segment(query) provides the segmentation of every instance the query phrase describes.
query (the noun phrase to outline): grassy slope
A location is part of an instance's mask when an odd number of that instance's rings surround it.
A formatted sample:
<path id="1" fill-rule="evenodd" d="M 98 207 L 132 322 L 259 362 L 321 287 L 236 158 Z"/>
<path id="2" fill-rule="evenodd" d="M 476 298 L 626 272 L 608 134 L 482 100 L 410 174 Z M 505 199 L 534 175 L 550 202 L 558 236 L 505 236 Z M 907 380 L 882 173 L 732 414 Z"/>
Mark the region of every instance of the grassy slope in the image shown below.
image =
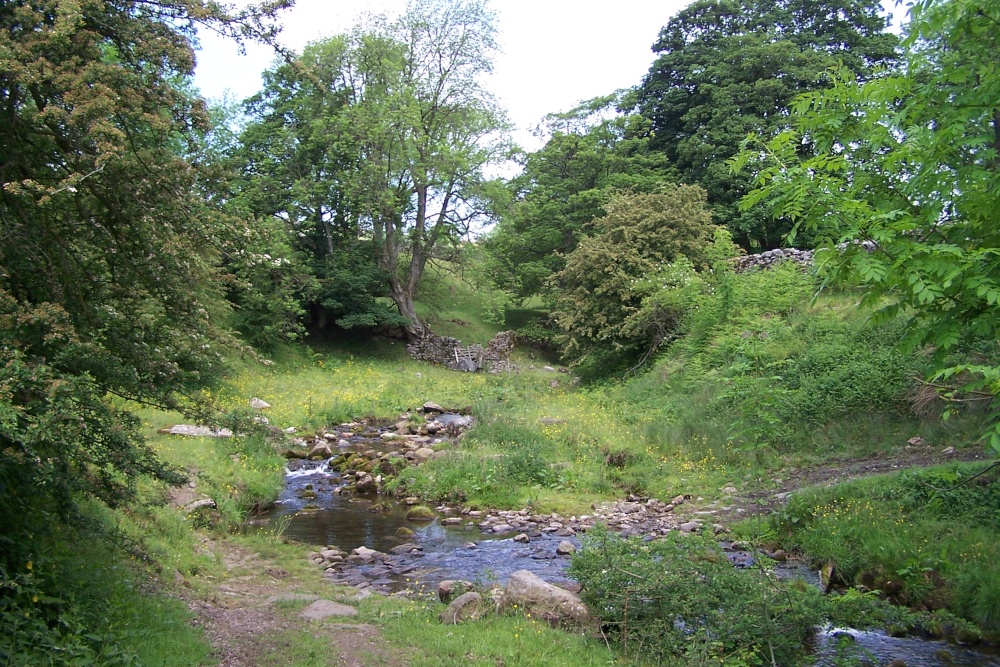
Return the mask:
<path id="1" fill-rule="evenodd" d="M 923 361 L 898 357 L 892 346 L 900 330 L 868 327 L 847 294 L 810 302 L 798 284 L 770 293 L 759 284 L 746 284 L 729 312 L 705 317 L 682 342 L 640 376 L 626 381 L 574 388 L 568 375 L 535 369 L 515 375 L 460 374 L 409 360 L 401 343 L 386 341 L 282 349 L 270 366 L 235 360 L 231 376 L 211 393 L 223 408 L 242 408 L 255 395 L 274 405 L 267 414 L 274 425 L 306 433 L 358 417 L 391 418 L 428 400 L 455 407 L 471 405 L 481 423 L 458 447 L 459 456 L 437 460 L 404 474 L 402 482 L 423 495 L 491 506 L 535 506 L 538 510 L 580 512 L 595 502 L 634 493 L 663 497 L 690 492 L 710 502 L 729 486 L 748 496 L 772 486 L 775 475 L 786 477 L 802 465 L 860 455 L 892 456 L 903 451 L 907 439 L 919 433 L 935 451 L 946 445 L 968 448 L 979 418 L 974 413 L 951 421 L 947 430 L 935 419 L 921 419 L 909 413 L 910 378 Z M 454 631 L 435 624 L 436 602 L 414 607 L 385 607 L 367 611 L 389 640 L 416 645 L 415 664 L 451 664 L 474 636 L 483 638 L 469 659 L 478 664 L 605 664 L 610 656 L 582 639 L 547 634 L 532 636 L 523 619 L 498 618 Z M 180 419 L 175 415 L 140 410 L 153 445 L 167 461 L 190 470 L 200 492 L 220 503 L 222 520 L 214 530 L 217 539 L 239 527 L 247 509 L 274 496 L 281 482 L 282 462 L 262 442 L 172 438 L 154 432 Z M 166 503 L 166 489 L 143 482 L 144 506 L 118 515 L 119 528 L 142 542 L 144 553 L 163 569 L 165 582 L 174 570 L 188 578 L 197 594 L 213 596 L 215 583 L 226 574 L 218 558 L 204 551 L 198 532 Z M 437 329 L 471 342 L 488 340 L 499 328 L 478 316 L 476 295 L 456 289 L 450 307 L 437 309 Z M 818 560 L 833 556 L 821 538 L 811 542 L 793 529 L 781 537 Z M 969 542 L 963 538 L 947 558 L 948 563 L 986 562 L 964 548 L 996 534 L 992 527 Z M 274 561 L 307 579 L 298 549 L 274 546 Z M 882 562 L 883 571 L 925 567 L 919 553 L 900 548 L 898 559 Z M 868 520 L 897 521 L 898 509 L 883 504 Z M 841 528 L 813 520 L 813 535 L 835 535 Z M 204 645 L 194 635 L 176 640 L 204 657 Z M 974 567 L 961 576 L 970 582 L 988 571 Z M 802 495 L 815 511 L 829 499 Z M 930 524 L 914 533 L 927 540 L 936 528 Z M 557 653 L 544 648 L 558 637 L 564 644 Z M 533 363 L 522 350 L 518 359 L 524 369 Z M 259 540 L 249 548 L 269 551 Z M 149 624 L 135 620 L 140 635 Z M 836 557 L 858 559 L 861 552 Z"/>

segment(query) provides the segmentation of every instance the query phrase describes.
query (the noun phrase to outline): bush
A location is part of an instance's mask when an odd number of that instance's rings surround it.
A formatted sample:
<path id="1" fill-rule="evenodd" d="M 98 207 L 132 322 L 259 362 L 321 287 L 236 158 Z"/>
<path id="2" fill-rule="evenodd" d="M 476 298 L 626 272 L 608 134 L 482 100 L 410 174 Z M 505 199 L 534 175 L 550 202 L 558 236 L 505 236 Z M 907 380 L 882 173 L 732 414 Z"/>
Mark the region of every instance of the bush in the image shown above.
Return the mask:
<path id="1" fill-rule="evenodd" d="M 604 627 L 627 653 L 641 656 L 654 664 L 695 664 L 699 665 L 756 664 L 765 657 L 770 664 L 772 652 L 777 664 L 793 664 L 812 628 L 820 622 L 816 592 L 779 588 L 758 572 L 739 571 L 731 565 L 718 544 L 709 537 L 672 533 L 663 539 L 645 543 L 637 539 L 621 538 L 597 529 L 586 536 L 583 548 L 574 558 L 569 572 L 583 584 L 582 597 L 600 617 Z"/>
<path id="2" fill-rule="evenodd" d="M 691 266 L 699 269 L 707 267 L 707 250 L 714 232 L 704 190 L 697 187 L 680 185 L 671 187 L 655 194 L 622 194 L 605 205 L 607 216 L 593 221 L 597 235 L 583 240 L 567 258 L 565 268 L 551 278 L 557 299 L 552 315 L 560 330 L 559 341 L 563 354 L 570 358 L 579 359 L 600 352 L 626 354 L 649 345 L 646 325 L 627 330 L 623 328 L 627 320 L 639 311 L 644 295 L 637 285 L 668 263 L 686 258 Z"/>

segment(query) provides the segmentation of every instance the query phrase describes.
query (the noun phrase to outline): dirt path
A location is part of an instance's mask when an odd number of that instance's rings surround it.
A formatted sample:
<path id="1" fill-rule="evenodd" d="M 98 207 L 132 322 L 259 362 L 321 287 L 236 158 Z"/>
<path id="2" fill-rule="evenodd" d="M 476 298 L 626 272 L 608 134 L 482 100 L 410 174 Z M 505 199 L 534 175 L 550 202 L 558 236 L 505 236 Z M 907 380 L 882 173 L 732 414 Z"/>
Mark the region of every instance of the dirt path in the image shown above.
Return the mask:
<path id="1" fill-rule="evenodd" d="M 773 487 L 738 495 L 734 500 L 733 507 L 743 509 L 742 516 L 767 513 L 782 505 L 790 494 L 800 489 L 812 486 L 837 484 L 866 477 L 908 469 L 963 462 L 986 461 L 987 457 L 981 448 L 964 449 L 945 454 L 934 448 L 921 446 L 890 453 L 884 453 L 861 458 L 847 458 L 830 460 L 823 463 L 789 470 L 784 473 L 776 473 L 772 479 Z"/>
<path id="2" fill-rule="evenodd" d="M 303 593 L 309 590 L 321 592 L 323 599 L 342 600 L 333 586 L 303 580 L 257 554 L 228 540 L 219 541 L 203 538 L 202 551 L 212 554 L 224 564 L 226 575 L 223 582 L 201 577 L 185 580 L 178 574 L 182 595 L 196 616 L 195 623 L 203 628 L 220 667 L 275 667 L 289 665 L 336 665 L 340 667 L 368 667 L 406 664 L 402 656 L 386 646 L 377 627 L 357 620 L 357 617 L 333 618 L 317 621 L 301 618 L 299 614 L 305 605 L 321 597 L 313 593 Z M 296 641 L 305 632 L 320 645 L 322 656 L 315 661 L 303 662 L 296 652 Z"/>

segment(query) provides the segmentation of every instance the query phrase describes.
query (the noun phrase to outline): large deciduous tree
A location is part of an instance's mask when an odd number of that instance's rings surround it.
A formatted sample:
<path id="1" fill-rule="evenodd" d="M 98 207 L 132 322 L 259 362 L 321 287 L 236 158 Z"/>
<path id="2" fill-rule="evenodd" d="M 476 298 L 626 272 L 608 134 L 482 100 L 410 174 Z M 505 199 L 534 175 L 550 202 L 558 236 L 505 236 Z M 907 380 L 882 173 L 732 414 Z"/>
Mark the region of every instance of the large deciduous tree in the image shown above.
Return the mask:
<path id="1" fill-rule="evenodd" d="M 647 348 L 653 341 L 646 339 L 646 332 L 628 329 L 626 322 L 640 310 L 645 292 L 639 283 L 672 262 L 685 259 L 688 266 L 699 269 L 707 268 L 709 246 L 715 234 L 704 190 L 697 186 L 669 185 L 654 193 L 618 195 L 605 204 L 606 215 L 594 221 L 595 235 L 582 240 L 566 260 L 566 267 L 551 277 L 556 300 L 552 315 L 560 333 L 557 338 L 564 354 L 571 359 L 601 363 L 626 358 Z"/>
<path id="2" fill-rule="evenodd" d="M 737 170 L 752 165 L 757 187 L 743 205 L 794 220 L 797 227 L 818 235 L 829 249 L 821 261 L 834 278 L 862 285 L 866 301 L 883 308 L 880 317 L 910 316 L 909 344 L 933 346 L 942 361 L 946 351 L 971 338 L 995 340 L 1000 329 L 1000 93 L 1000 1 L 923 0 L 914 5 L 906 43 L 905 69 L 898 74 L 860 82 L 849 70 L 841 70 L 830 89 L 802 96 L 794 105 L 794 128 L 769 141 L 753 140 L 732 164 Z M 994 451 L 1000 451 L 1000 367 L 987 364 L 942 369 L 942 377 L 971 376 L 972 397 L 992 394 L 996 428 L 988 435 Z M 798 149 L 804 139 L 815 145 L 815 156 L 800 157 Z"/>
<path id="3" fill-rule="evenodd" d="M 664 151 L 680 172 L 680 181 L 699 184 L 707 190 L 716 222 L 731 228 L 736 240 L 745 247 L 777 247 L 790 226 L 787 220 L 774 221 L 754 211 L 738 211 L 738 200 L 750 189 L 745 178 L 731 174 L 724 162 L 738 152 L 741 141 L 750 132 L 772 136 L 788 126 L 788 105 L 799 93 L 824 87 L 827 69 L 840 63 L 860 76 L 868 76 L 873 68 L 895 62 L 897 38 L 886 31 L 878 0 L 698 0 L 677 14 L 662 30 L 652 50 L 659 54 L 636 93 L 637 109 L 652 122 L 653 146 Z"/>
<path id="4" fill-rule="evenodd" d="M 230 34 L 272 34 L 266 23 L 281 2 L 235 15 L 226 14 L 216 3 L 181 0 L 18 0 L 0 4 L 0 269 L 0 563 L 17 556 L 26 535 L 45 526 L 50 514 L 67 513 L 79 492 L 115 502 L 129 495 L 139 473 L 167 474 L 141 439 L 138 420 L 108 399 L 112 394 L 162 406 L 178 406 L 178 397 L 209 379 L 220 368 L 215 317 L 225 306 L 218 286 L 218 230 L 223 220 L 198 192 L 198 169 L 182 156 L 206 117 L 203 103 L 177 84 L 192 74 L 194 29 L 203 22 Z"/>
<path id="5" fill-rule="evenodd" d="M 333 259 L 343 251 L 337 237 L 370 247 L 387 284 L 385 294 L 393 300 L 411 336 L 422 336 L 426 329 L 413 304 L 426 265 L 462 239 L 491 208 L 490 186 L 482 170 L 506 155 L 504 116 L 483 86 L 483 77 L 491 71 L 496 44 L 493 16 L 482 0 L 415 0 L 400 19 L 372 18 L 351 33 L 314 44 L 290 67 L 281 67 L 269 74 L 269 89 L 289 94 L 267 92 L 258 102 L 264 113 L 255 129 L 257 144 L 281 147 L 281 158 L 273 157 L 279 177 L 266 184 L 269 167 L 260 161 L 258 196 L 307 234 L 318 231 L 317 241 Z M 295 184 L 287 194 L 281 180 Z M 280 198 L 289 195 L 290 203 L 280 204 Z"/>
<path id="6" fill-rule="evenodd" d="M 414 300 L 425 267 L 444 245 L 459 242 L 478 218 L 489 211 L 489 190 L 482 169 L 506 156 L 505 143 L 498 138 L 505 128 L 503 115 L 483 85 L 483 77 L 492 71 L 492 58 L 496 50 L 494 18 L 482 0 L 416 0 L 398 21 L 373 27 L 366 33 L 356 33 L 346 78 L 352 98 L 343 126 L 361 149 L 361 166 L 352 184 L 363 205 L 378 251 L 380 264 L 389 274 L 389 295 L 408 322 L 406 329 L 411 336 L 422 336 L 426 329 L 414 309 Z"/>
<path id="7" fill-rule="evenodd" d="M 676 176 L 662 152 L 649 150 L 649 122 L 641 116 L 613 113 L 621 95 L 612 95 L 590 101 L 571 111 L 547 116 L 545 127 L 551 136 L 543 147 L 525 157 L 523 172 L 509 183 L 512 202 L 504 211 L 498 224 L 485 241 L 491 260 L 491 275 L 497 284 L 522 298 L 528 298 L 543 291 L 547 279 L 565 266 L 565 256 L 573 251 L 581 239 L 595 232 L 591 221 L 604 215 L 604 205 L 617 191 L 650 192 Z"/>

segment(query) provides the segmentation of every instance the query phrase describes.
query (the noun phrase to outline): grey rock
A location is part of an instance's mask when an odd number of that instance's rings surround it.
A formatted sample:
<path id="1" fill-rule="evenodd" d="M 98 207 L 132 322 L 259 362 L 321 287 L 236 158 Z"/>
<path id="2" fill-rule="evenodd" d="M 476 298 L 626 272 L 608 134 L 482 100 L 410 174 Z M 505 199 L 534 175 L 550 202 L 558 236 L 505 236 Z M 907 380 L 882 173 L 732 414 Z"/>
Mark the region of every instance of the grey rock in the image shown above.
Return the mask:
<path id="1" fill-rule="evenodd" d="M 552 626 L 573 627 L 590 630 L 596 627 L 595 621 L 588 608 L 578 596 L 544 581 L 528 570 L 519 570 L 512 575 L 503 593 L 500 604 L 500 609 L 513 609 L 515 605 L 520 609 L 531 613 L 533 617 L 543 619 Z"/>
<path id="2" fill-rule="evenodd" d="M 441 613 L 439 617 L 441 622 L 446 625 L 454 625 L 466 620 L 476 620 L 482 612 L 482 598 L 480 594 L 475 592 L 469 592 L 460 596 L 450 603 L 447 609 Z"/>
<path id="3" fill-rule="evenodd" d="M 324 600 L 320 599 L 315 601 L 300 612 L 300 617 L 312 620 L 320 620 L 331 617 L 346 617 L 355 616 L 359 613 L 356 608 L 329 600 Z"/>
<path id="4" fill-rule="evenodd" d="M 560 555 L 570 555 L 576 552 L 576 546 L 572 542 L 564 540 L 560 542 L 556 549 L 556 553 Z"/>
<path id="5" fill-rule="evenodd" d="M 460 591 L 463 593 L 471 591 L 473 587 L 473 583 L 465 580 L 444 580 L 438 584 L 438 594 L 439 600 L 443 603 L 447 603 L 451 600 L 455 593 Z"/>
<path id="6" fill-rule="evenodd" d="M 249 400 L 250 406 L 254 410 L 265 410 L 273 406 L 263 400 L 256 397 L 254 397 Z"/>

